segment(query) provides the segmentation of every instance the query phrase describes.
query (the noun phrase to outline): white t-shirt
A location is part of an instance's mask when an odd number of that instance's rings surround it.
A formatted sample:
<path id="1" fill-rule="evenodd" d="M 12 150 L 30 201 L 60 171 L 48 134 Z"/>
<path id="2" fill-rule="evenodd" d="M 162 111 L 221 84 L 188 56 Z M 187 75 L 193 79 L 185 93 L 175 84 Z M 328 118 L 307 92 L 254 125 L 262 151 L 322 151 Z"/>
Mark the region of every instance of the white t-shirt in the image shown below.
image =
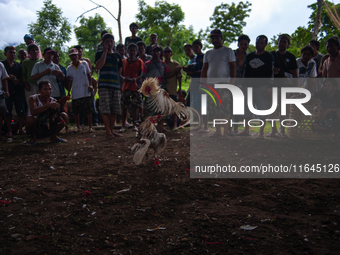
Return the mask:
<path id="1" fill-rule="evenodd" d="M 222 47 L 218 49 L 212 49 L 208 51 L 205 53 L 203 63 L 208 63 L 208 68 L 207 75 L 208 81 L 206 82 L 214 81 L 212 82 L 217 82 L 218 80 L 225 81 L 226 79 L 229 80 L 230 76 L 230 67 L 229 63 L 231 62 L 235 62 L 236 60 L 233 50 L 225 46 Z M 224 79 L 219 79 L 222 78 Z"/>
<path id="2" fill-rule="evenodd" d="M 44 72 L 45 70 L 49 68 L 53 71 L 56 70 L 61 71 L 59 67 L 59 66 L 52 62 L 48 65 L 43 60 L 38 62 L 34 65 L 34 66 L 31 72 L 31 76 Z M 37 79 L 37 84 L 39 84 L 39 82 L 43 80 L 47 80 L 51 83 L 52 87 L 52 97 L 61 97 L 61 94 L 59 86 L 57 82 L 57 80 L 56 76 L 52 74 L 52 71 L 50 74 L 42 76 L 38 81 Z"/>
<path id="3" fill-rule="evenodd" d="M 72 78 L 72 99 L 77 99 L 91 96 L 91 92 L 88 91 L 89 84 L 88 75 L 90 73 L 91 73 L 90 69 L 86 61 L 80 61 L 79 67 L 75 67 L 72 63 L 67 67 L 67 76 Z"/>
<path id="4" fill-rule="evenodd" d="M 307 79 L 308 77 L 313 78 L 317 77 L 316 62 L 312 59 L 308 62 L 307 66 L 304 65 L 301 58 L 298 58 L 297 60 L 298 72 L 298 76 L 299 78 L 298 83 L 299 87 L 307 87 L 306 85 Z"/>
<path id="5" fill-rule="evenodd" d="M 9 78 L 9 76 L 3 64 L 3 63 L 0 62 L 0 90 L 1 90 L 5 89 L 3 87 L 2 81 Z"/>

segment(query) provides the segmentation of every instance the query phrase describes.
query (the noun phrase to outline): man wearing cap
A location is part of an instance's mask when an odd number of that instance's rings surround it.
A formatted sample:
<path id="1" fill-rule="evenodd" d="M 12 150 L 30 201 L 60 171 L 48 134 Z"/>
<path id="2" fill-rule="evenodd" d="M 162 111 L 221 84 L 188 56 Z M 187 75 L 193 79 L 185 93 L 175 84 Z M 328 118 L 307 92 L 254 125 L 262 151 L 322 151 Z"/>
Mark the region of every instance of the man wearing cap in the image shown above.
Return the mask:
<path id="1" fill-rule="evenodd" d="M 106 33 L 108 34 L 103 35 L 103 51 L 96 54 L 95 59 L 96 64 L 95 69 L 100 69 L 100 75 L 98 83 L 99 95 L 99 110 L 103 116 L 103 120 L 106 130 L 106 134 L 107 138 L 113 138 L 116 136 L 123 136 L 113 131 L 114 125 L 116 119 L 116 115 L 121 113 L 121 105 L 120 101 L 121 97 L 121 90 L 119 78 L 122 71 L 122 62 L 121 58 L 119 54 L 113 51 L 114 45 L 114 38 L 112 34 Z"/>
<path id="2" fill-rule="evenodd" d="M 38 93 L 38 89 L 37 82 L 36 80 L 32 79 L 31 73 L 33 68 L 36 63 L 41 61 L 42 60 L 38 58 L 39 50 L 38 46 L 33 43 L 29 45 L 28 44 L 27 51 L 29 55 L 29 58 L 25 59 L 22 64 L 22 82 L 25 88 L 25 96 L 27 107 L 29 103 L 28 100 L 30 96 Z"/>
<path id="3" fill-rule="evenodd" d="M 158 37 L 159 36 L 155 33 L 151 33 L 153 34 L 150 34 L 150 43 L 147 47 L 146 45 L 145 53 L 148 55 L 151 55 L 152 54 L 152 50 L 153 46 L 157 45 Z"/>
<path id="4" fill-rule="evenodd" d="M 81 131 L 79 116 L 80 110 L 83 109 L 88 118 L 89 132 L 93 133 L 92 124 L 92 117 L 93 107 L 91 97 L 91 92 L 93 88 L 91 84 L 91 71 L 86 61 L 82 61 L 77 58 L 79 54 L 77 48 L 72 48 L 69 52 L 69 56 L 72 62 L 67 68 L 68 91 L 68 97 L 72 87 L 72 109 L 75 117 L 75 121 L 77 126 L 77 132 Z"/>
<path id="5" fill-rule="evenodd" d="M 62 82 L 65 78 L 64 74 L 63 74 L 58 65 L 54 64 L 52 60 L 54 56 L 54 51 L 51 47 L 47 47 L 46 49 L 45 47 L 43 54 L 44 60 L 41 61 L 36 63 L 33 68 L 31 73 L 32 79 L 37 81 L 37 83 L 38 83 L 43 80 L 47 80 L 51 83 L 52 87 L 52 94 L 51 96 L 57 100 L 59 100 L 62 96 L 57 80 L 57 76 Z"/>
<path id="6" fill-rule="evenodd" d="M 29 34 L 25 34 L 24 39 L 25 42 L 27 46 L 33 43 L 34 45 L 35 43 L 33 36 Z M 40 58 L 41 60 L 42 56 L 41 51 L 39 46 L 37 44 L 38 50 L 38 58 Z"/>
<path id="7" fill-rule="evenodd" d="M 165 62 L 169 69 L 170 75 L 169 73 L 168 77 L 166 81 L 166 87 L 170 97 L 176 102 L 177 102 L 177 95 L 182 92 L 181 91 L 181 82 L 182 80 L 181 67 L 179 63 L 171 59 L 172 54 L 172 49 L 168 46 L 166 46 L 163 51 L 164 52 Z M 174 129 L 177 128 L 177 117 L 175 113 L 172 117 L 173 127 Z M 178 90 L 177 87 L 177 81 L 178 83 Z"/>
<path id="8" fill-rule="evenodd" d="M 141 38 L 137 36 L 136 35 L 139 27 L 137 23 L 131 23 L 129 26 L 129 28 L 132 34 L 131 37 L 127 37 L 125 38 L 125 42 L 124 44 L 126 48 L 130 43 L 135 43 L 135 44 L 140 41 L 142 41 L 142 38 Z"/>
<path id="9" fill-rule="evenodd" d="M 204 56 L 202 73 L 201 74 L 201 82 L 205 83 L 209 83 L 213 85 L 217 83 L 221 83 L 230 82 L 232 85 L 236 76 L 236 61 L 234 52 L 229 47 L 223 46 L 223 36 L 220 30 L 216 29 L 216 30 L 211 31 L 210 35 L 211 41 L 214 46 L 214 48 L 206 52 Z M 217 89 L 222 101 L 223 106 L 213 111 L 216 111 L 219 117 L 225 119 L 229 122 L 231 114 L 231 102 L 232 98 L 229 90 L 225 89 Z M 212 136 L 228 138 L 228 124 L 224 124 L 224 134 L 222 134 L 221 125 L 216 125 L 216 131 Z M 205 124 L 203 131 L 207 132 L 207 127 Z"/>

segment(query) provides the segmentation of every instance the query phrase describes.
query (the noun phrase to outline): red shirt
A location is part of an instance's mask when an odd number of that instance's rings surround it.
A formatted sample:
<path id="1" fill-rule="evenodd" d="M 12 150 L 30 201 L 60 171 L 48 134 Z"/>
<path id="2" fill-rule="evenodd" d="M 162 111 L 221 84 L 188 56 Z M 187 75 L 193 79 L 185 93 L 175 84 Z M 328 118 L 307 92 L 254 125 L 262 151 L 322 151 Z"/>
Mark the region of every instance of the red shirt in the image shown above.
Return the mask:
<path id="1" fill-rule="evenodd" d="M 141 73 L 143 68 L 143 62 L 141 59 L 137 59 L 137 60 L 130 63 L 129 63 L 127 59 L 123 59 L 122 61 L 123 65 L 122 70 L 122 75 L 125 77 L 133 78 L 137 78 Z M 130 82 L 124 82 L 126 81 L 123 82 L 122 91 L 128 90 L 135 91 L 139 90 L 137 88 L 137 82 L 132 83 Z"/>

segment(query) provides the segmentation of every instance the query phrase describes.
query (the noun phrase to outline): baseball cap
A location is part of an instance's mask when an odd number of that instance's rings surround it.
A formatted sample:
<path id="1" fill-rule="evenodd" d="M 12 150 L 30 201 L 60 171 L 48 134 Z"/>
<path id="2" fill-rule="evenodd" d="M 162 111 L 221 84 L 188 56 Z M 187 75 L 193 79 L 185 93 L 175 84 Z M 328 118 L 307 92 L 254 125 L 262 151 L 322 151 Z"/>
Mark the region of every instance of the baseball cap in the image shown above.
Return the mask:
<path id="1" fill-rule="evenodd" d="M 172 52 L 172 50 L 170 46 L 166 46 L 163 50 L 163 52 L 169 51 Z"/>
<path id="2" fill-rule="evenodd" d="M 223 37 L 223 36 L 222 32 L 218 29 L 214 29 L 216 30 L 212 30 L 210 33 L 210 36 L 209 37 L 215 36 L 219 36 Z"/>
<path id="3" fill-rule="evenodd" d="M 43 54 L 52 52 L 52 53 L 56 52 L 50 47 L 48 47 L 44 49 Z"/>
<path id="4" fill-rule="evenodd" d="M 74 55 L 78 55 L 79 53 L 77 49 L 76 48 L 72 48 L 71 50 L 70 48 L 69 55 L 69 56 Z"/>

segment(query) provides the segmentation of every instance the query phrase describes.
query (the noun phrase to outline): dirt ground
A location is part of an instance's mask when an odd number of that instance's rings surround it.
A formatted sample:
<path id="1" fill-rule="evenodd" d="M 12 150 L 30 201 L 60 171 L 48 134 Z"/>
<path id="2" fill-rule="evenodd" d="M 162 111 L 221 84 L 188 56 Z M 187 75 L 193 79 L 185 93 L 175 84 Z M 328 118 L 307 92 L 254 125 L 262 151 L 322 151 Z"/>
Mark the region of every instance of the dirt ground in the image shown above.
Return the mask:
<path id="1" fill-rule="evenodd" d="M 128 129 L 123 138 L 107 140 L 103 131 L 97 131 L 93 134 L 83 133 L 62 135 L 68 140 L 68 144 L 50 144 L 47 139 L 32 147 L 23 147 L 24 137 L 15 137 L 13 143 L 0 143 L 0 204 L 0 254 L 7 254 L 283 254 L 340 254 L 340 188 L 338 179 L 190 179 L 190 131 L 186 129 L 178 132 L 167 132 L 168 142 L 165 151 L 159 156 L 161 167 L 155 167 L 151 154 L 139 167 L 133 164 L 130 149 L 134 142 L 135 133 Z M 289 162 L 340 163 L 339 146 L 329 141 L 302 141 L 274 138 L 258 140 L 251 137 L 232 137 L 226 142 L 231 162 L 239 162 L 242 157 L 249 164 L 266 162 L 275 164 Z M 256 228 L 252 230 L 239 229 L 246 224 Z"/>

